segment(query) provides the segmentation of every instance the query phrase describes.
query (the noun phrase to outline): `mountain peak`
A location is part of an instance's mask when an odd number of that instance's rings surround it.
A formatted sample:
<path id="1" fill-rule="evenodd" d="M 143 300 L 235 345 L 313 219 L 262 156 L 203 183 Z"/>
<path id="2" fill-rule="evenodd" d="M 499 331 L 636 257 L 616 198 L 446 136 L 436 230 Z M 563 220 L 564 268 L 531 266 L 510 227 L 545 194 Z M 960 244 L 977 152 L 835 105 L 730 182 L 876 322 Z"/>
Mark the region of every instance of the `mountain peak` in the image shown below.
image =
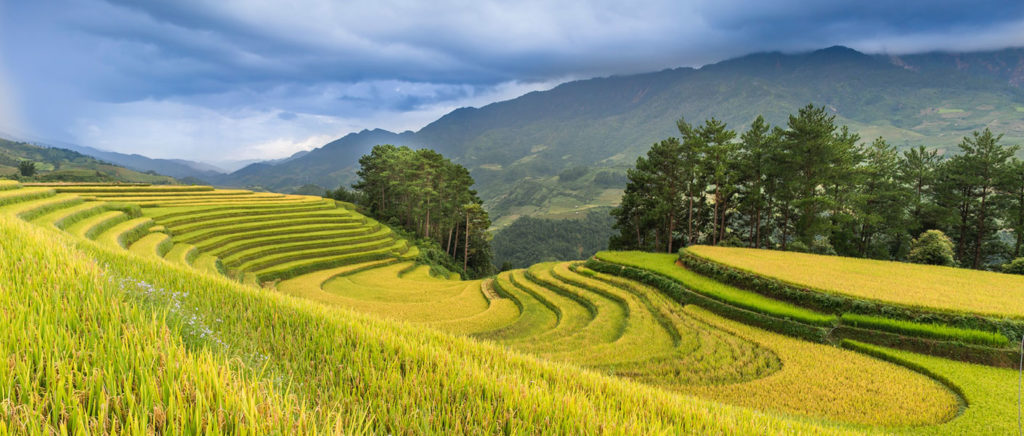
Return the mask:
<path id="1" fill-rule="evenodd" d="M 816 50 L 812 53 L 836 53 L 859 54 L 864 54 L 849 47 L 841 45 L 834 45 L 829 47 L 821 49 Z"/>
<path id="2" fill-rule="evenodd" d="M 816 50 L 810 53 L 809 52 L 809 57 L 831 61 L 849 59 L 866 59 L 871 57 L 850 47 L 836 45 L 827 48 Z"/>

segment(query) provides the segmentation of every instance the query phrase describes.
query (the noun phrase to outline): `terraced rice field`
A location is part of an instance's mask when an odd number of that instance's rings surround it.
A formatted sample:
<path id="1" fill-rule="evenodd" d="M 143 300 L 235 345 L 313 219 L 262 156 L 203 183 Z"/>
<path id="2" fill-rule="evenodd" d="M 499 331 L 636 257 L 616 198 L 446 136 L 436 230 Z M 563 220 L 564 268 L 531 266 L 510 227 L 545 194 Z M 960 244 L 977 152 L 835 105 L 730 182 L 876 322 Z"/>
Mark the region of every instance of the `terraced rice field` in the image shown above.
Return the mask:
<path id="1" fill-rule="evenodd" d="M 951 419 L 959 409 L 958 397 L 941 384 L 921 374 L 850 351 L 775 335 L 728 321 L 696 307 L 677 305 L 659 292 L 640 283 L 591 271 L 580 265 L 567 262 L 538 264 L 528 269 L 505 272 L 488 281 L 455 281 L 431 278 L 413 263 L 383 263 L 378 262 L 303 275 L 277 284 L 277 289 L 283 293 L 386 318 L 413 322 L 506 345 L 512 349 L 630 379 L 685 394 L 785 413 L 863 424 L 898 426 L 937 424 Z"/>
<path id="2" fill-rule="evenodd" d="M 605 433 L 712 434 L 798 431 L 804 434 L 854 434 L 850 430 L 825 423 L 808 422 L 666 393 L 660 390 L 545 361 L 486 344 L 258 290 L 248 286 L 34 226 L 4 213 L 0 218 L 0 310 L 6 317 L 0 328 L 0 397 L 0 434 L 438 434 L 486 433 L 545 434 Z"/>
<path id="3" fill-rule="evenodd" d="M 405 241 L 394 237 L 389 229 L 333 201 L 315 197 L 262 193 L 240 190 L 219 190 L 206 186 L 93 185 L 42 184 L 16 189 L 8 183 L 9 189 L 0 190 L 0 204 L 11 203 L 10 213 L 62 228 L 75 235 L 142 254 L 170 260 L 212 272 L 223 272 L 240 280 L 255 282 L 271 281 L 311 271 L 375 259 L 384 259 L 415 255 L 415 251 Z"/>
<path id="4" fill-rule="evenodd" d="M 60 368 L 56 374 L 25 360 L 0 366 L 0 397 L 12 398 L 19 410 L 0 403 L 0 426 L 29 432 L 65 422 L 93 432 L 149 431 L 216 432 L 249 427 L 260 432 L 487 433 L 808 433 L 1007 434 L 1015 429 L 1011 370 L 973 365 L 848 341 L 845 349 L 773 333 L 727 319 L 695 304 L 685 304 L 647 284 L 587 268 L 582 262 L 543 263 L 483 280 L 462 281 L 430 276 L 429 269 L 412 261 L 417 252 L 386 227 L 353 211 L 350 205 L 319 198 L 189 186 L 67 185 L 21 187 L 0 181 L 0 233 L 6 239 L 0 260 L 0 311 L 16 314 L 13 328 L 0 327 L 0 345 L 24 342 L 19 335 L 64 316 L 92 316 L 110 323 L 68 321 L 66 331 L 89 327 L 105 338 L 125 336 L 128 341 L 78 341 L 48 329 L 32 338 L 53 338 L 39 352 Z M 606 258 L 675 276 L 716 303 L 825 328 L 841 321 L 834 317 L 721 284 L 645 254 L 605 253 Z M 54 288 L 36 279 L 44 265 L 68 265 L 53 276 L 71 289 L 88 289 L 91 300 L 41 317 L 53 308 L 37 307 Z M 104 382 L 89 378 L 79 355 L 120 362 Z M 168 373 L 150 366 L 153 342 L 183 365 Z M 72 387 L 39 396 L 23 395 L 26 379 Z M 13 298 L 12 290 L 37 289 L 38 298 Z M 62 232 L 46 232 L 12 219 L 16 217 Z M 42 259 L 40 264 L 17 262 L 18 256 Z M 73 391 L 84 401 L 65 405 Z M 132 398 L 110 408 L 110 398 Z M 258 290 L 244 284 L 263 285 L 277 292 Z M 50 413 L 67 406 L 68 416 Z"/>
<path id="5" fill-rule="evenodd" d="M 706 259 L 756 274 L 828 293 L 832 293 L 907 306 L 976 314 L 1024 318 L 1024 276 L 1004 274 L 966 269 L 788 252 L 742 248 L 696 246 L 687 248 L 688 252 Z"/>

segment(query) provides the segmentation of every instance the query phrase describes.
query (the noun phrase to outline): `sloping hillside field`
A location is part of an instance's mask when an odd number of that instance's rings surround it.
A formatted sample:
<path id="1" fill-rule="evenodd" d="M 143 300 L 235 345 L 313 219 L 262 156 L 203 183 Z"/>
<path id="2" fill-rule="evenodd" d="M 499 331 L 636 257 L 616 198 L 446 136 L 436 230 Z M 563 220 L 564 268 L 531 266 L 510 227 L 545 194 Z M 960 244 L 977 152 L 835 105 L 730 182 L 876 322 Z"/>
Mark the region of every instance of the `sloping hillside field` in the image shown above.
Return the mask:
<path id="1" fill-rule="evenodd" d="M 6 320 L 0 332 L 0 433 L 469 434 L 875 434 L 1010 434 L 1017 430 L 1016 372 L 1009 367 L 1022 331 L 1011 294 L 990 294 L 984 305 L 961 304 L 928 292 L 959 292 L 942 275 L 943 289 L 921 284 L 884 293 L 887 281 L 848 291 L 857 278 L 807 283 L 782 275 L 788 253 L 744 253 L 695 246 L 681 256 L 605 251 L 588 261 L 544 263 L 473 282 L 433 277 L 426 266 L 416 264 L 417 249 L 348 204 L 312 197 L 186 186 L 107 185 L 22 185 L 0 181 L 0 311 Z M 806 274 L 832 267 L 816 260 L 794 259 L 794 269 Z M 980 277 L 1002 287 L 1006 278 Z M 758 271 L 758 264 L 782 266 Z"/>
<path id="2" fill-rule="evenodd" d="M 733 268 L 812 290 L 899 305 L 944 311 L 1024 319 L 1024 276 L 965 269 L 789 252 L 705 246 L 697 246 L 687 249 L 688 254 Z"/>

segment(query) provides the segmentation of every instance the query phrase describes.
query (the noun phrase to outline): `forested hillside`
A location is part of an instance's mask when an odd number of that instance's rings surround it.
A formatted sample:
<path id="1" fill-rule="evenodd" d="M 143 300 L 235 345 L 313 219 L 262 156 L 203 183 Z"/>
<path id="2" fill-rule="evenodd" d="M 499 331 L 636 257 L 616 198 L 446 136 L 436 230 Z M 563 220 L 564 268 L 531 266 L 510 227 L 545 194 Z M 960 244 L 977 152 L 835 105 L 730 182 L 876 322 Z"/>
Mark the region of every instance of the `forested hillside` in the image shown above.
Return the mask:
<path id="1" fill-rule="evenodd" d="M 899 150 L 921 145 L 944 154 L 957 152 L 956 146 L 965 134 L 987 127 L 1004 134 L 1004 143 L 1024 143 L 1024 92 L 1020 88 L 1024 49 L 964 54 L 933 53 L 898 57 L 867 55 L 840 46 L 803 54 L 759 53 L 698 68 L 680 68 L 652 73 L 582 80 L 479 108 L 459 108 L 416 132 L 397 134 L 377 129 L 351 134 L 303 156 L 278 164 L 254 164 L 216 182 L 228 185 L 253 186 L 288 192 L 307 183 L 331 189 L 355 181 L 356 159 L 374 145 L 383 143 L 433 148 L 470 169 L 478 184 L 479 195 L 498 227 L 509 224 L 513 215 L 564 217 L 566 212 L 616 204 L 626 183 L 614 183 L 651 144 L 676 133 L 675 122 L 681 116 L 693 121 L 714 117 L 732 127 L 747 126 L 760 114 L 772 125 L 784 124 L 789 114 L 811 102 L 820 105 L 867 141 L 882 136 Z M 577 179 L 560 177 L 564 170 L 579 167 L 591 168 Z"/>
<path id="2" fill-rule="evenodd" d="M 607 248 L 609 238 L 613 233 L 614 220 L 605 208 L 580 213 L 573 219 L 546 219 L 523 216 L 496 232 L 492 244 L 494 251 L 494 263 L 501 269 L 524 268 L 536 263 L 560 260 L 589 258 L 597 252 Z"/>
<path id="3" fill-rule="evenodd" d="M 29 181 L 70 182 L 122 182 L 162 184 L 175 183 L 173 178 L 153 173 L 144 173 L 117 166 L 74 151 L 58 148 L 42 147 L 28 143 L 12 141 L 0 138 L 0 178 L 12 178 L 17 177 Z"/>

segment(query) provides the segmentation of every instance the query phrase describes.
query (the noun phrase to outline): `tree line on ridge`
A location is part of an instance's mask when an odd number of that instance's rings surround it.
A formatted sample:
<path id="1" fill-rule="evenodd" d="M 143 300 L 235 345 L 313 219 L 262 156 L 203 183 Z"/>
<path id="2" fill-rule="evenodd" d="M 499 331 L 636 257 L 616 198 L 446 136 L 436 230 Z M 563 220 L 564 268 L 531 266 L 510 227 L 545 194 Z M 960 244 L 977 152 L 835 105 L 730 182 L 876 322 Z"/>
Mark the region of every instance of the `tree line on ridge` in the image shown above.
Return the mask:
<path id="1" fill-rule="evenodd" d="M 880 137 L 866 144 L 824 108 L 811 104 L 790 115 L 785 126 L 771 126 L 759 115 L 745 132 L 738 133 L 714 118 L 695 126 L 680 118 L 677 125 L 680 136 L 656 142 L 628 173 L 628 183 L 620 205 L 612 211 L 617 232 L 609 241 L 612 249 L 638 249 L 670 252 L 691 244 L 729 245 L 801 251 L 906 261 L 913 238 L 928 230 L 940 230 L 952 238 L 957 263 L 968 268 L 989 268 L 1022 256 L 1024 248 L 1024 162 L 1014 156 L 1019 146 L 1001 144 L 1002 137 L 985 128 L 963 138 L 955 155 L 946 156 L 922 146 L 901 152 Z"/>

